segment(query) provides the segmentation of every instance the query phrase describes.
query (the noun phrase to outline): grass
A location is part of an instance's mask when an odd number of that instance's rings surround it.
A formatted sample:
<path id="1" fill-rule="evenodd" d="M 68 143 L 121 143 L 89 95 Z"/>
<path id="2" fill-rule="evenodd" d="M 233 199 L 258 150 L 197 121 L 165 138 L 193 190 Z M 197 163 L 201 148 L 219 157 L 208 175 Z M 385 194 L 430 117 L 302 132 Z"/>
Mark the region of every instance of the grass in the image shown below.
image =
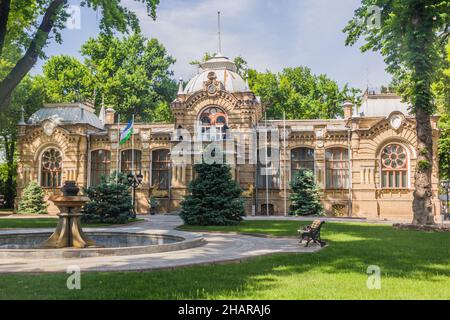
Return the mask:
<path id="1" fill-rule="evenodd" d="M 55 228 L 58 222 L 58 218 L 5 218 L 1 219 L 0 217 L 0 229 L 5 229 L 28 228 Z M 82 223 L 82 227 L 103 227 L 112 226 L 111 224 L 91 223 Z M 143 219 L 133 219 L 128 223 L 139 221 L 143 221 Z"/>
<path id="2" fill-rule="evenodd" d="M 309 254 L 280 254 L 256 258 L 239 264 L 230 264 L 190 267 L 167 271 L 143 272 L 109 272 L 83 273 L 81 280 L 82 290 L 68 290 L 66 286 L 67 274 L 17 275 L 0 275 L 0 299 L 208 299 L 450 299 L 450 233 L 427 233 L 411 231 L 398 231 L 387 225 L 327 222 L 322 229 L 324 239 L 329 243 L 329 247 L 317 253 Z M 306 222 L 286 221 L 246 221 L 237 227 L 182 227 L 186 229 L 264 233 L 272 235 L 295 236 L 298 228 Z M 371 264 L 381 267 L 381 290 L 369 290 L 365 284 L 368 278 L 367 269 Z"/>

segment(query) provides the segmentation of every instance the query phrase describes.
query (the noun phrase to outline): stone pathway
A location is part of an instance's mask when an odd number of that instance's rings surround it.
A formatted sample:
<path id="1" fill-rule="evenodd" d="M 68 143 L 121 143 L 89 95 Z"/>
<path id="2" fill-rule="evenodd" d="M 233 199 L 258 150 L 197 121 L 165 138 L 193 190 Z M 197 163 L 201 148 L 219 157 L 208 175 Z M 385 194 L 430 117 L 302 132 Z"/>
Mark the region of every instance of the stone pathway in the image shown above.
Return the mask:
<path id="1" fill-rule="evenodd" d="M 298 240 L 286 238 L 266 238 L 232 234 L 181 232 L 173 229 L 182 224 L 181 218 L 174 215 L 159 215 L 148 218 L 144 222 L 113 228 L 86 228 L 86 231 L 106 231 L 179 235 L 185 238 L 190 238 L 202 236 L 206 241 L 205 245 L 191 249 L 176 251 L 141 255 L 119 256 L 107 256 L 83 258 L 59 259 L 36 259 L 14 258 L 1 258 L 0 263 L 0 273 L 41 272 L 66 272 L 68 266 L 78 265 L 83 272 L 90 271 L 132 271 L 166 269 L 192 265 L 222 263 L 236 261 L 238 262 L 253 257 L 277 253 L 309 253 L 321 250 L 320 246 L 312 245 L 307 248 L 298 244 Z M 50 229 L 17 229 L 0 231 L 0 234 L 13 233 L 23 233 L 54 231 Z"/>

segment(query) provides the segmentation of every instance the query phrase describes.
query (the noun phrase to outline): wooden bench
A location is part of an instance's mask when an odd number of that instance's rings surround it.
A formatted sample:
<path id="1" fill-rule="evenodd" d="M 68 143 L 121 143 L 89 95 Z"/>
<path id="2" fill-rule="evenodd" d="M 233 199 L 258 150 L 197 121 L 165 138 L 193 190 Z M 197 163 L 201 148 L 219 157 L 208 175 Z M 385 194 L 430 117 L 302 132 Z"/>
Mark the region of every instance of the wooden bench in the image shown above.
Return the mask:
<path id="1" fill-rule="evenodd" d="M 314 220 L 312 224 L 308 226 L 303 229 L 298 231 L 300 235 L 300 239 L 299 243 L 302 243 L 303 240 L 306 240 L 306 244 L 305 247 L 309 247 L 308 246 L 311 241 L 314 241 L 312 242 L 318 244 L 322 247 L 326 245 L 326 242 L 321 240 L 321 233 L 320 235 L 322 225 L 326 222 L 324 221 L 318 220 Z"/>

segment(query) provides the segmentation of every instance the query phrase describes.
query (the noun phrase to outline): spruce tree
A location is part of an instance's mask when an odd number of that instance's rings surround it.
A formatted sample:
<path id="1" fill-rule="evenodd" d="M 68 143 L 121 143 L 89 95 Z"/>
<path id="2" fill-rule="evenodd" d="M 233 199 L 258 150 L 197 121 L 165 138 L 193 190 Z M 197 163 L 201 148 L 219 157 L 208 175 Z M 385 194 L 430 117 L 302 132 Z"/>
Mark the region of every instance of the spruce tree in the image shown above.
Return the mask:
<path id="1" fill-rule="evenodd" d="M 180 215 L 186 225 L 234 225 L 239 223 L 245 214 L 244 204 L 241 198 L 242 190 L 236 181 L 233 180 L 228 166 L 217 164 L 198 164 L 193 167 L 198 176 L 190 184 L 189 189 L 190 193 L 182 202 L 182 207 Z"/>
<path id="2" fill-rule="evenodd" d="M 314 173 L 310 170 L 300 170 L 294 177 L 294 178 L 291 182 L 291 192 L 290 199 L 292 203 L 291 206 L 291 214 L 296 215 L 319 215 L 323 214 L 323 208 L 322 204 L 320 200 L 320 194 L 315 182 L 314 177 Z"/>
<path id="3" fill-rule="evenodd" d="M 47 214 L 47 204 L 44 199 L 45 194 L 42 188 L 35 181 L 31 181 L 24 190 L 22 197 L 19 204 L 18 211 L 19 214 Z"/>
<path id="4" fill-rule="evenodd" d="M 84 207 L 83 212 L 82 221 L 86 222 L 120 224 L 126 223 L 131 218 L 132 212 L 132 201 L 125 175 L 120 173 L 118 181 L 114 172 L 110 177 L 102 177 L 100 184 L 96 186 L 88 188 L 85 190 L 90 200 Z"/>

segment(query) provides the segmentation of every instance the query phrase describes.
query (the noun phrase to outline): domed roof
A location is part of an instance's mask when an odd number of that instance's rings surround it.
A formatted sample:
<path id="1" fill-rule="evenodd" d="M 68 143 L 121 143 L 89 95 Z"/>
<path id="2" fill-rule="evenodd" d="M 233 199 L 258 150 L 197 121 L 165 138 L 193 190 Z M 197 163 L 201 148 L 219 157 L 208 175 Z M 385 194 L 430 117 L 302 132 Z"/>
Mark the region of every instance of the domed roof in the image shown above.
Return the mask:
<path id="1" fill-rule="evenodd" d="M 237 68 L 234 62 L 230 60 L 226 57 L 218 53 L 216 56 L 200 64 L 201 72 L 190 80 L 186 86 L 183 94 L 189 94 L 203 90 L 204 82 L 208 80 L 208 74 L 212 71 L 216 74 L 217 80 L 221 82 L 224 86 L 224 90 L 230 92 L 248 92 L 249 90 L 248 86 L 242 77 L 236 72 Z"/>

